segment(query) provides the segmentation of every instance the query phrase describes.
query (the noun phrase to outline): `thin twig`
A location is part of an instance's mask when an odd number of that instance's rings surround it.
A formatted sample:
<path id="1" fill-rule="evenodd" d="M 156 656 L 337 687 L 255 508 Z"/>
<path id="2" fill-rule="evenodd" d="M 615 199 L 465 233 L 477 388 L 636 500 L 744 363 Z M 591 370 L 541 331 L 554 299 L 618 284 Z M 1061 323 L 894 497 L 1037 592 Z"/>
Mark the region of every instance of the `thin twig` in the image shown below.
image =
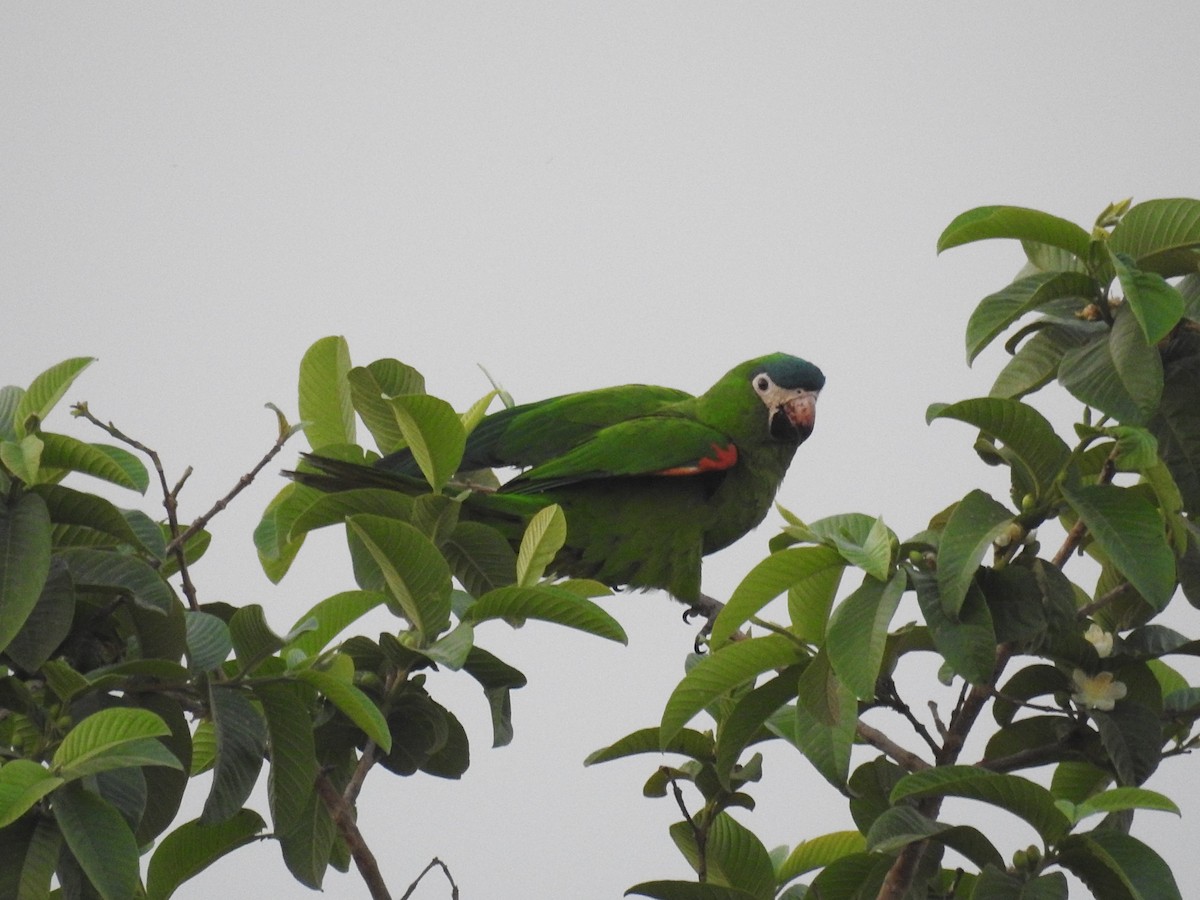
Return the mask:
<path id="1" fill-rule="evenodd" d="M 105 423 L 96 418 L 90 411 L 86 403 L 77 403 L 72 408 L 72 413 L 78 417 L 83 417 L 113 437 L 141 452 L 149 458 L 158 477 L 171 536 L 172 553 L 178 565 L 182 588 L 191 610 L 195 611 L 199 609 L 197 594 L 188 572 L 186 557 L 182 547 L 175 544 L 180 532 L 177 512 L 178 508 L 178 492 L 191 474 L 190 466 L 184 473 L 173 490 L 169 488 L 161 461 L 157 452 L 121 431 L 111 422 Z"/>
<path id="2" fill-rule="evenodd" d="M 917 754 L 899 745 L 885 734 L 859 720 L 856 729 L 857 737 L 884 753 L 906 771 L 910 773 L 930 768 L 930 764 Z"/>
<path id="3" fill-rule="evenodd" d="M 1078 619 L 1083 620 L 1090 618 L 1093 614 L 1119 599 L 1132 586 L 1127 582 L 1123 582 L 1096 600 L 1079 608 L 1076 615 Z"/>
<path id="4" fill-rule="evenodd" d="M 435 867 L 440 867 L 444 873 L 451 887 L 451 896 L 452 900 L 459 900 L 459 891 L 457 886 L 453 879 L 449 869 L 438 857 L 434 857 L 399 900 L 408 900 L 411 896 L 425 875 Z"/>
<path id="5" fill-rule="evenodd" d="M 894 682 L 890 677 L 882 681 L 886 690 L 879 698 L 884 706 L 903 715 L 915 731 L 925 742 L 934 754 L 939 752 L 940 746 L 934 739 L 926 727 L 912 712 L 910 708 L 899 695 Z"/>
<path id="6" fill-rule="evenodd" d="M 281 450 L 294 431 L 288 428 L 282 431 L 274 444 L 251 470 L 242 476 L 231 490 L 216 502 L 208 511 L 191 523 L 186 530 L 174 537 L 167 547 L 168 551 L 175 551 L 181 548 L 196 534 L 201 531 L 214 516 L 225 509 L 238 494 L 251 484 L 262 470 Z M 183 478 L 178 485 L 182 486 Z M 191 471 L 189 467 L 187 474 Z"/>
<path id="7" fill-rule="evenodd" d="M 357 826 L 352 806 L 346 802 L 325 772 L 321 770 L 316 777 L 315 787 L 348 849 L 373 900 L 392 900 L 391 895 L 384 881 L 376 860 Z"/>
<path id="8" fill-rule="evenodd" d="M 704 884 L 707 880 L 707 863 L 706 856 L 707 834 L 705 830 L 699 827 L 689 812 L 681 789 L 676 779 L 670 775 L 669 780 L 678 806 L 687 824 L 691 830 L 696 843 L 698 859 L 696 868 L 699 882 Z M 664 772 L 669 771 L 666 767 L 662 767 Z"/>

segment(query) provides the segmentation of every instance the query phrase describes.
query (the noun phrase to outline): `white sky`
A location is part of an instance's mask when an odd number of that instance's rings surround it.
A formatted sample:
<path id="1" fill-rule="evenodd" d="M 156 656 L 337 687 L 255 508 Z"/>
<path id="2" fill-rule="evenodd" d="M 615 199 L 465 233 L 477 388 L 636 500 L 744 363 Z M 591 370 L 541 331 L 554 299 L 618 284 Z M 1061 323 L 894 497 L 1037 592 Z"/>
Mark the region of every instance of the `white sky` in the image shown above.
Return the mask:
<path id="1" fill-rule="evenodd" d="M 1110 199 L 1197 195 L 1195 99 L 1200 63 L 1192 46 L 1200 14 L 1196 4 L 606 3 L 570 4 L 5 4 L 0 10 L 0 288 L 7 348 L 0 383 L 21 383 L 68 355 L 100 356 L 69 395 L 160 451 L 173 474 L 192 464 L 183 516 L 198 516 L 261 456 L 275 436 L 268 400 L 295 414 L 295 371 L 305 347 L 326 334 L 345 334 L 357 364 L 392 355 L 421 369 L 432 391 L 463 407 L 488 390 L 481 363 L 520 400 L 638 380 L 700 391 L 739 360 L 780 349 L 814 360 L 829 376 L 814 438 L 802 448 L 779 500 L 806 519 L 849 510 L 883 515 L 903 538 L 974 485 L 1005 495 L 999 475 L 975 460 L 966 428 L 923 424 L 926 404 L 984 394 L 1003 358 L 997 350 L 966 369 L 961 334 L 975 301 L 1006 283 L 1021 263 L 1017 247 L 998 244 L 934 254 L 936 236 L 959 211 L 991 202 L 1036 206 L 1088 225 Z M 678 816 L 672 802 L 639 796 L 655 757 L 582 769 L 587 753 L 657 719 L 694 635 L 665 597 L 628 595 L 609 604 L 631 634 L 629 649 L 544 626 L 481 628 L 479 642 L 527 672 L 531 686 L 514 694 L 516 742 L 492 752 L 485 702 L 467 676 L 434 677 L 432 691 L 462 719 L 473 741 L 473 765 L 462 782 L 372 774 L 360 805 L 360 822 L 397 897 L 434 854 L 448 862 L 466 898 L 615 897 L 640 880 L 688 875 L 665 830 Z M 280 588 L 267 583 L 255 561 L 250 532 L 281 481 L 271 472 L 216 521 L 211 556 L 194 570 L 202 601 L 261 602 L 281 630 L 318 599 L 352 585 L 341 537 L 312 541 Z M 772 847 L 850 825 L 843 802 L 796 753 L 770 757 L 756 815 L 740 817 Z M 1200 805 L 1187 760 L 1170 760 L 1149 784 L 1185 802 L 1185 821 L 1143 813 L 1134 832 L 1158 846 L 1185 887 L 1200 880 L 1190 832 Z M 269 842 L 218 863 L 176 896 L 304 896 Z M 776 519 L 706 566 L 706 591 L 724 596 L 763 554 Z M 327 897 L 364 896 L 354 873 L 327 877 Z M 414 900 L 448 897 L 446 884 L 430 875 Z M 100 440 L 62 412 L 48 427 Z M 897 719 L 876 718 L 913 746 Z M 1015 827 L 1006 855 L 1031 837 Z"/>

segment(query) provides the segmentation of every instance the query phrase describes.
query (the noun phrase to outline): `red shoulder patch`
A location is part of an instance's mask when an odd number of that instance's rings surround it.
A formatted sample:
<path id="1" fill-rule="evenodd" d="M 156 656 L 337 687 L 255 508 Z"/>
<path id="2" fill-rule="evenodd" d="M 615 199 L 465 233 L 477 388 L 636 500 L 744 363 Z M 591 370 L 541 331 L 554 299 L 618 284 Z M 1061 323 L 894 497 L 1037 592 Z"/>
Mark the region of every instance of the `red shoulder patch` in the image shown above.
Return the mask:
<path id="1" fill-rule="evenodd" d="M 723 446 L 714 442 L 712 445 L 713 455 L 701 457 L 694 465 L 681 466 L 660 470 L 654 474 L 665 476 L 685 476 L 702 474 L 707 472 L 720 471 L 730 468 L 738 461 L 738 453 L 736 445 L 732 443 Z"/>

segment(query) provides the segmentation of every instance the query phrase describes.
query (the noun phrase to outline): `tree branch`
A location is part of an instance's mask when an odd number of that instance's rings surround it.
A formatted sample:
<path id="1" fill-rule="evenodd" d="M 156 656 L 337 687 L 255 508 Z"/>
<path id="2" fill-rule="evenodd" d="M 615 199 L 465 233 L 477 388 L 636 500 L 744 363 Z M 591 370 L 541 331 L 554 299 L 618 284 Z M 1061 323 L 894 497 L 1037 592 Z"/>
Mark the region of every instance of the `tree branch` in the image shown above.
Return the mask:
<path id="1" fill-rule="evenodd" d="M 317 775 L 315 786 L 320 797 L 329 812 L 340 835 L 344 840 L 373 900 L 392 900 L 391 895 L 384 881 L 376 860 L 357 826 L 353 809 L 333 784 L 325 772 L 321 771 Z"/>
<path id="2" fill-rule="evenodd" d="M 448 880 L 451 888 L 451 896 L 452 900 L 459 900 L 459 891 L 446 864 L 437 857 L 434 857 L 431 861 L 409 887 L 406 892 L 402 895 L 401 900 L 409 900 L 409 899 L 425 875 L 435 867 L 440 867 Z"/>

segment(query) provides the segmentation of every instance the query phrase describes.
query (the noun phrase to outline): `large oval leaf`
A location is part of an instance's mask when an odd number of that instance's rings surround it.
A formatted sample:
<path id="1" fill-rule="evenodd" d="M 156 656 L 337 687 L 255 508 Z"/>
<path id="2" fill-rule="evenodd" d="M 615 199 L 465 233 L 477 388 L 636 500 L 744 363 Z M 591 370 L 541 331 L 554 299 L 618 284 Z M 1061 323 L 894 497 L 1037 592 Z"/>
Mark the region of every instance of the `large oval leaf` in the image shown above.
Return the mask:
<path id="1" fill-rule="evenodd" d="M 211 825 L 201 824 L 199 820 L 193 820 L 178 827 L 159 842 L 150 861 L 147 874 L 146 893 L 147 900 L 167 900 L 182 883 L 195 876 L 224 856 L 254 840 L 265 827 L 265 823 L 260 815 L 252 810 L 242 809 L 226 821 Z"/>
<path id="2" fill-rule="evenodd" d="M 827 631 L 826 647 L 833 670 L 847 687 L 861 700 L 873 700 L 891 620 L 906 588 L 907 578 L 902 571 L 885 583 L 869 576 L 861 587 L 848 596 L 832 613 Z"/>
<path id="3" fill-rule="evenodd" d="M 1113 252 L 1127 254 L 1134 259 L 1139 268 L 1168 277 L 1183 275 L 1196 271 L 1197 259 L 1195 251 L 1200 248 L 1200 200 L 1184 198 L 1150 200 L 1133 206 L 1112 231 L 1108 246 Z"/>
<path id="4" fill-rule="evenodd" d="M 1132 836 L 1113 830 L 1098 830 L 1068 837 L 1059 848 L 1059 862 L 1082 880 L 1097 897 L 1125 900 L 1181 900 L 1182 896 L 1170 868 L 1156 852 Z"/>
<path id="5" fill-rule="evenodd" d="M 55 817 L 66 843 L 75 859 L 93 886 L 105 900 L 124 900 L 136 896 L 139 886 L 138 848 L 134 836 L 124 818 L 116 808 L 96 794 L 83 788 L 78 781 L 64 786 L 54 793 L 52 802 Z"/>
<path id="6" fill-rule="evenodd" d="M 1081 307 L 1098 295 L 1099 287 L 1091 277 L 1077 272 L 1056 272 L 1042 272 L 1019 279 L 998 292 L 985 297 L 972 312 L 966 331 L 966 347 L 968 364 L 972 363 L 979 353 L 1007 328 L 1022 316 L 1041 307 L 1054 300 L 1066 297 L 1079 297 Z"/>
<path id="7" fill-rule="evenodd" d="M 1066 500 L 1084 522 L 1092 536 L 1112 562 L 1146 601 L 1159 610 L 1165 608 L 1175 589 L 1175 559 L 1167 540 L 1162 519 L 1154 505 L 1137 492 L 1113 485 L 1087 485 L 1074 487 L 1064 484 L 1063 493 Z"/>
<path id="8" fill-rule="evenodd" d="M 660 724 L 662 745 L 666 746 L 687 723 L 707 705 L 731 689 L 751 680 L 763 672 L 796 664 L 806 657 L 800 646 L 793 640 L 782 635 L 768 635 L 763 637 L 734 642 L 710 654 L 689 671 L 668 699 Z"/>
<path id="9" fill-rule="evenodd" d="M 541 579 L 547 567 L 566 541 L 568 524 L 560 506 L 552 505 L 542 509 L 532 517 L 524 533 L 517 557 L 516 568 L 517 585 L 526 586 L 534 585 Z"/>
<path id="10" fill-rule="evenodd" d="M 1182 317 L 1184 309 L 1184 299 L 1178 290 L 1166 282 L 1161 275 L 1136 268 L 1132 259 L 1123 254 L 1113 254 L 1113 264 L 1125 296 L 1125 301 L 1131 308 L 1149 344 L 1156 344 L 1170 333 Z"/>
<path id="11" fill-rule="evenodd" d="M 300 365 L 298 410 L 311 448 L 316 449 L 332 444 L 355 444 L 355 421 L 348 376 L 351 366 L 348 344 L 342 336 L 329 336 L 316 341 L 305 353 Z"/>
<path id="12" fill-rule="evenodd" d="M 1045 244 L 1066 250 L 1081 259 L 1087 259 L 1091 237 L 1083 228 L 1067 220 L 1036 210 L 1012 206 L 986 206 L 973 209 L 958 215 L 946 228 L 938 239 L 937 249 L 939 253 L 949 248 L 980 240 L 995 238 L 1008 238 Z"/>
<path id="13" fill-rule="evenodd" d="M 449 626 L 451 608 L 450 599 L 452 587 L 448 563 L 432 542 L 416 528 L 408 523 L 374 515 L 355 515 L 347 520 L 347 534 L 351 549 L 356 578 L 363 589 L 387 592 L 404 616 L 430 641 Z"/>
<path id="14" fill-rule="evenodd" d="M 43 445 L 41 463 L 43 469 L 58 469 L 79 472 L 144 494 L 149 484 L 149 475 L 143 463 L 130 453 L 122 448 L 104 444 L 87 443 L 65 435 L 42 432 Z"/>
<path id="15" fill-rule="evenodd" d="M 434 491 L 439 491 L 458 469 L 465 449 L 466 433 L 460 418 L 450 405 L 441 399 L 427 395 L 404 395 L 388 400 L 397 425 L 422 473 Z"/>
<path id="16" fill-rule="evenodd" d="M 519 621 L 526 619 L 535 619 L 554 623 L 579 630 L 621 643 L 627 643 L 626 633 L 617 620 L 595 603 L 563 587 L 546 584 L 524 587 L 516 585 L 498 588 L 485 594 L 465 612 L 462 620 L 473 623 L 498 618 Z"/>
<path id="17" fill-rule="evenodd" d="M 1047 843 L 1055 843 L 1068 833 L 1071 823 L 1055 804 L 1054 797 L 1048 790 L 1029 780 L 1015 775 L 991 772 L 974 766 L 955 765 L 935 767 L 905 776 L 900 780 L 892 791 L 890 799 L 893 804 L 909 799 L 939 796 L 952 796 L 975 800 L 997 806 L 1027 821 Z"/>
<path id="18" fill-rule="evenodd" d="M 1003 444 L 998 449 L 1005 461 L 1021 475 L 1017 482 L 1033 485 L 1040 494 L 1056 481 L 1070 454 L 1070 449 L 1058 435 L 1048 420 L 1034 408 L 1017 400 L 990 397 L 965 400 L 948 405 L 934 404 L 927 412 L 927 421 L 942 418 L 955 419 L 973 425 Z"/>
<path id="19" fill-rule="evenodd" d="M 1113 326 L 1108 335 L 1101 335 L 1091 341 L 1064 354 L 1058 372 L 1059 382 L 1076 398 L 1127 425 L 1144 425 L 1157 409 L 1163 388 L 1164 377 L 1161 359 L 1157 350 L 1148 343 L 1134 315 L 1125 304 L 1115 311 Z"/>
<path id="20" fill-rule="evenodd" d="M 45 502 L 37 494 L 26 493 L 7 503 L 0 501 L 0 651 L 4 648 L 21 629 L 36 604 L 49 575 L 51 555 L 51 522 Z"/>
<path id="21" fill-rule="evenodd" d="M 819 579 L 833 570 L 840 573 L 846 563 L 836 550 L 822 546 L 787 548 L 776 552 L 755 566 L 737 587 L 715 620 L 710 637 L 711 646 L 719 649 L 750 618 L 775 597 L 812 579 Z"/>
<path id="22" fill-rule="evenodd" d="M 1013 520 L 1014 513 L 982 491 L 976 489 L 967 494 L 954 508 L 945 526 L 939 544 L 937 559 L 937 579 L 942 610 L 950 619 L 956 619 L 984 556 L 993 543 Z"/>
<path id="23" fill-rule="evenodd" d="M 96 360 L 91 357 L 76 357 L 61 362 L 39 374 L 21 397 L 13 416 L 13 425 L 18 437 L 36 428 L 63 396 L 80 372 Z"/>

